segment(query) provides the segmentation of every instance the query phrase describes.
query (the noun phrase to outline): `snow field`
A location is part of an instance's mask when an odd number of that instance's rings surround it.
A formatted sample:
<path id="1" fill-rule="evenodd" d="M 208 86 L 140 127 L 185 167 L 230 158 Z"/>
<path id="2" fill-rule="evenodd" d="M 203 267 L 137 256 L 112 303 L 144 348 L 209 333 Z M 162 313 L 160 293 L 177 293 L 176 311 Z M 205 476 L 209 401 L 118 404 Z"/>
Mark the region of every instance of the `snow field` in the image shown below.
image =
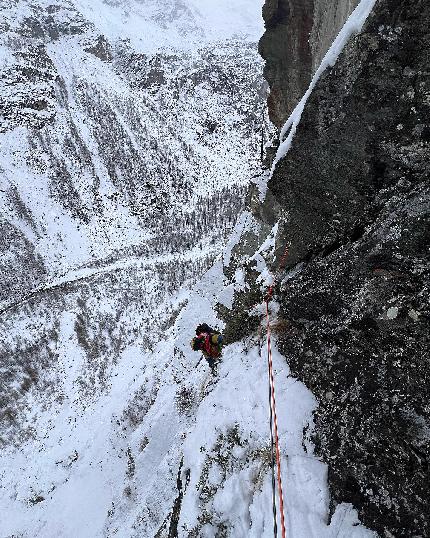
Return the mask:
<path id="1" fill-rule="evenodd" d="M 273 535 L 271 500 L 266 349 L 253 343 L 237 343 L 226 347 L 219 368 L 219 378 L 214 381 L 204 360 L 195 368 L 199 356 L 188 347 L 194 327 L 202 320 L 222 328 L 213 309 L 224 280 L 221 264 L 217 263 L 192 290 L 178 293 L 176 303 L 188 302 L 173 326 L 152 351 L 146 351 L 137 343 L 124 350 L 119 361 L 111 366 L 109 387 L 100 392 L 96 388 L 91 401 L 79 398 L 79 378 L 82 373 L 82 353 L 72 329 L 75 320 L 73 312 L 62 314 L 60 344 L 65 399 L 47 409 L 35 405 L 31 418 L 38 433 L 37 438 L 15 451 L 9 450 L 3 454 L 0 474 L 2 483 L 1 504 L 9 515 L 0 521 L 0 535 L 21 534 L 33 538 L 75 538 L 153 536 L 169 518 L 177 493 L 176 481 L 180 462 L 183 457 L 182 480 L 184 492 L 178 527 L 180 536 L 186 537 L 196 528 L 200 536 L 215 537 L 217 528 L 224 525 L 234 537 L 268 537 Z M 312 411 L 316 403 L 309 391 L 298 381 L 290 377 L 285 359 L 274 348 L 276 394 L 282 456 L 282 468 L 288 532 L 294 538 L 331 537 L 369 537 L 374 535 L 357 525 L 356 513 L 348 506 L 338 507 L 331 524 L 327 527 L 328 501 L 325 466 L 312 455 L 312 448 L 307 441 L 302 445 L 303 427 L 312 424 Z M 189 398 L 181 403 L 180 396 L 184 387 Z M 45 498 L 36 503 L 37 496 Z"/>
<path id="2" fill-rule="evenodd" d="M 202 2 L 195 0 L 124 0 L 108 6 L 101 0 L 88 1 L 84 0 L 73 0 L 74 5 L 105 35 L 112 41 L 128 39 L 135 50 L 150 53 L 161 48 L 191 49 L 202 43 L 222 41 L 233 38 L 239 38 L 257 41 L 263 32 L 263 23 L 261 13 L 263 0 L 241 0 L 233 2 L 226 0 L 206 0 Z"/>
<path id="3" fill-rule="evenodd" d="M 2 10 L 7 30 L 0 38 L 0 66 L 9 70 L 0 91 L 7 105 L 15 97 L 9 94 L 22 89 L 33 97 L 38 95 L 38 81 L 16 84 L 16 70 L 29 59 L 16 53 L 21 47 L 27 53 L 31 46 L 47 46 L 40 77 L 43 82 L 43 97 L 52 109 L 53 123 L 40 130 L 40 137 L 34 137 L 30 128 L 17 127 L 2 134 L 0 138 L 1 159 L 0 202 L 8 221 L 18 228 L 36 249 L 34 254 L 41 255 L 52 278 L 57 278 L 69 270 L 106 257 L 117 250 L 143 244 L 151 235 L 130 209 L 126 189 L 113 185 L 106 163 L 106 155 L 113 149 L 100 148 L 98 134 L 101 128 L 85 107 L 100 108 L 112 114 L 114 123 L 120 127 L 125 138 L 117 143 L 127 145 L 125 153 L 136 152 L 141 162 L 135 173 L 138 183 L 154 183 L 160 199 L 172 189 L 171 180 L 188 180 L 184 190 L 190 194 L 185 205 L 192 208 L 211 193 L 236 184 L 243 186 L 250 174 L 248 169 L 244 170 L 241 155 L 244 135 L 241 121 L 251 95 L 245 97 L 238 114 L 235 107 L 225 103 L 225 94 L 208 91 L 205 78 L 193 88 L 183 87 L 183 82 L 210 70 L 211 57 L 222 57 L 224 62 L 237 68 L 236 46 L 255 67 L 256 51 L 248 48 L 250 42 L 257 39 L 261 29 L 260 2 L 256 0 L 227 7 L 232 16 L 227 33 L 222 33 L 223 17 L 207 22 L 222 6 L 179 1 L 151 2 L 124 1 L 119 3 L 67 1 L 56 2 L 55 19 L 61 29 L 75 23 L 83 33 L 74 35 L 66 33 L 50 43 L 36 37 L 20 40 L 25 18 L 31 20 L 40 18 L 43 26 L 47 14 L 52 12 L 51 2 L 40 0 L 36 6 L 25 0 L 7 1 Z M 174 81 L 165 80 L 158 94 L 134 87 L 128 73 L 120 72 L 117 64 L 141 50 L 133 47 L 132 36 L 147 39 L 152 54 L 159 54 L 160 38 L 168 44 L 169 27 L 176 39 L 181 33 L 181 13 L 191 17 L 194 32 L 196 19 L 213 32 L 207 39 L 220 38 L 210 49 L 210 53 L 201 50 L 208 40 L 191 37 L 192 46 L 181 50 L 179 37 L 177 50 L 163 59 L 163 73 Z M 72 198 L 76 194 L 90 222 L 81 221 L 58 199 L 61 193 L 52 194 L 52 178 L 49 173 L 55 163 L 64 164 L 60 176 L 69 176 L 73 186 Z M 106 22 L 106 35 L 113 49 L 119 47 L 122 51 L 113 63 L 105 62 L 85 50 L 103 31 Z M 209 122 L 215 121 L 217 130 L 209 136 L 201 131 L 202 109 Z M 24 219 L 9 199 L 12 188 L 31 219 Z M 133 194 L 150 213 L 152 208 L 145 189 Z M 176 193 L 169 201 L 172 214 L 185 203 Z M 95 18 L 92 25 L 79 14 L 80 8 L 84 16 L 90 12 Z M 152 40 L 144 31 L 153 27 L 158 40 Z M 225 39 L 234 40 L 236 30 L 244 39 L 227 44 Z M 163 177 L 163 185 L 153 181 L 153 174 Z M 217 84 L 215 73 L 208 73 L 209 80 Z M 243 31 L 252 20 L 253 33 Z M 173 96 L 176 77 L 180 93 Z M 83 160 L 75 156 L 83 149 L 86 153 Z M 124 179 L 121 170 L 116 170 L 120 181 Z M 140 68 L 138 61 L 134 66 L 138 77 Z M 19 107 L 11 108 L 14 113 L 21 114 Z M 33 117 L 45 113 L 32 110 Z M 59 189 L 65 191 L 65 184 L 60 182 Z M 75 150 L 63 151 L 74 144 Z M 238 74 L 237 83 L 245 83 Z M 117 22 L 121 28 L 115 35 Z"/>

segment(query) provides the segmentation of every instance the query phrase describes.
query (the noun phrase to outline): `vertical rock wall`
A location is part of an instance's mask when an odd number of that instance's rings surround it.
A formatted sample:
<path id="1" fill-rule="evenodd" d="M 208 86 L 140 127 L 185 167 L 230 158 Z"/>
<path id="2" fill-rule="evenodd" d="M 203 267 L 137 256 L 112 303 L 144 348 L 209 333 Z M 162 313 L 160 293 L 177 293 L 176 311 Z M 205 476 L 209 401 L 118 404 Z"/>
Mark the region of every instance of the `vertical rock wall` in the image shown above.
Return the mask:
<path id="1" fill-rule="evenodd" d="M 323 0 L 316 0 L 314 3 L 314 13 L 312 30 L 309 40 L 310 46 L 312 53 L 312 73 L 314 73 L 318 67 L 326 52 L 330 47 L 334 39 L 352 12 L 358 4 L 360 0 L 337 0 L 333 1 Z"/>
<path id="2" fill-rule="evenodd" d="M 328 464 L 332 503 L 351 502 L 359 511 L 363 522 L 385 538 L 424 538 L 430 536 L 430 493 L 428 477 L 430 458 L 430 351 L 429 329 L 430 261 L 430 119 L 430 4 L 422 0 L 378 0 L 361 34 L 351 39 L 332 70 L 325 73 L 310 96 L 289 153 L 275 166 L 264 204 L 253 213 L 267 228 L 278 222 L 278 248 L 291 244 L 287 270 L 293 269 L 277 289 L 279 337 L 279 344 L 292 370 L 315 394 L 320 404 L 315 414 L 314 439 L 318 452 Z M 267 31 L 259 46 L 266 61 L 266 75 L 271 87 L 270 110 L 273 121 L 280 126 L 307 84 L 310 71 L 329 44 L 341 19 L 353 6 L 346 1 L 334 11 L 314 2 L 295 3 L 266 1 L 265 12 Z M 244 305 L 255 304 L 255 284 L 234 301 L 243 320 L 251 313 Z"/>
<path id="3" fill-rule="evenodd" d="M 268 104 L 270 119 L 277 127 L 281 127 L 309 85 L 312 76 L 337 34 L 352 11 L 358 5 L 358 0 L 267 0 L 263 8 L 263 17 L 265 21 L 266 31 L 260 41 L 259 51 L 266 62 L 264 74 L 271 88 Z"/>

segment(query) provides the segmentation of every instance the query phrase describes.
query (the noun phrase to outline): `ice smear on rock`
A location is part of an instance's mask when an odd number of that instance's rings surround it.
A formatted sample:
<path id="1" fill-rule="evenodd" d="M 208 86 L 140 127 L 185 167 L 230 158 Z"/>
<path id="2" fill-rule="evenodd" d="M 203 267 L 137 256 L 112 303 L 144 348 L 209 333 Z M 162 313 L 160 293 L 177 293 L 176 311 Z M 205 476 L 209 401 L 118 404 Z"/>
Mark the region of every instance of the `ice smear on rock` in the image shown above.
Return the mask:
<path id="1" fill-rule="evenodd" d="M 375 5 L 376 0 L 362 0 L 349 17 L 342 29 L 327 52 L 312 79 L 308 89 L 284 125 L 281 130 L 280 137 L 281 142 L 276 155 L 272 168 L 273 171 L 278 161 L 284 158 L 291 146 L 292 140 L 294 136 L 301 118 L 306 103 L 314 88 L 324 71 L 330 66 L 334 66 L 340 54 L 352 35 L 360 32 L 367 18 Z"/>

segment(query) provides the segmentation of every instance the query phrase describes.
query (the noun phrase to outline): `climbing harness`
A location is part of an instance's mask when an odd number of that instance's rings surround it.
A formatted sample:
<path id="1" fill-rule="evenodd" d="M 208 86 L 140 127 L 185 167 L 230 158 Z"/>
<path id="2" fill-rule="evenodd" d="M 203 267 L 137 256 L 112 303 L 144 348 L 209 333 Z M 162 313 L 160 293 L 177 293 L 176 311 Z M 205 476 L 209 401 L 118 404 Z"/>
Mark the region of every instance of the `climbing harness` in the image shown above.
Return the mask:
<path id="1" fill-rule="evenodd" d="M 277 279 L 274 278 L 273 282 L 269 287 L 265 298 L 266 316 L 267 346 L 268 375 L 269 379 L 269 396 L 270 418 L 271 452 L 272 482 L 272 498 L 274 525 L 274 537 L 277 538 L 277 526 L 276 497 L 275 476 L 274 467 L 276 454 L 277 478 L 278 486 L 279 506 L 282 538 L 286 538 L 284 507 L 281 473 L 281 461 L 279 445 L 278 425 L 276 409 L 275 387 L 271 342 L 271 334 L 269 308 L 269 304 L 272 298 Z M 289 251 L 287 246 L 278 266 L 278 272 L 285 267 Z"/>

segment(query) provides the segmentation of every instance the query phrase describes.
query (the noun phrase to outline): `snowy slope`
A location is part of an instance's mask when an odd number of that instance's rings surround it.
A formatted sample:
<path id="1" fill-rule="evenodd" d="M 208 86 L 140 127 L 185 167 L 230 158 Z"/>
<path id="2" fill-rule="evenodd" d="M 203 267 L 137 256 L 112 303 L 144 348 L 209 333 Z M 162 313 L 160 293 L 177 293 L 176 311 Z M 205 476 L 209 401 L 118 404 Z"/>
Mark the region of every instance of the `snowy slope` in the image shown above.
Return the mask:
<path id="1" fill-rule="evenodd" d="M 160 48 L 170 47 L 184 49 L 189 49 L 209 43 L 231 39 L 244 39 L 257 42 L 263 31 L 263 23 L 261 15 L 263 0 L 237 0 L 233 2 L 226 0 L 206 0 L 202 2 L 197 0 L 121 0 L 113 2 L 104 0 L 94 0 L 90 2 L 83 0 L 72 0 L 77 8 L 105 35 L 112 41 L 128 39 L 136 51 L 153 52 Z"/>
<path id="2" fill-rule="evenodd" d="M 55 386 L 48 412 L 35 403 L 27 411 L 27 422 L 37 433 L 17 450 L 7 450 L 3 452 L 1 477 L 2 487 L 1 504 L 8 516 L 0 522 L 1 537 L 13 535 L 39 537 L 168 536 L 173 506 L 178 497 L 177 474 L 185 491 L 178 515 L 178 536 L 216 536 L 220 532 L 237 537 L 273 535 L 268 445 L 268 423 L 265 348 L 255 341 L 227 346 L 219 371 L 219 380 L 212 381 L 205 362 L 194 368 L 199 357 L 189 349 L 190 330 L 202 317 L 211 323 L 217 323 L 213 307 L 223 286 L 222 268 L 218 263 L 191 292 L 182 292 L 174 298 L 177 303 L 188 302 L 164 340 L 155 345 L 152 351 L 143 348 L 141 339 L 121 351 L 119 362 L 110 366 L 106 387 L 93 386 L 91 397 L 86 396 L 81 378 L 88 377 L 88 364 L 76 333 L 76 313 L 66 308 L 59 318 L 56 353 L 64 371 L 61 385 Z M 281 431 L 286 507 L 289 535 L 295 537 L 362 537 L 373 535 L 359 526 L 351 506 L 339 506 L 328 527 L 328 494 L 326 488 L 326 467 L 313 457 L 310 442 L 302 443 L 303 429 L 312 426 L 312 410 L 317 403 L 302 384 L 289 377 L 284 359 L 275 352 L 279 418 Z"/>
<path id="3" fill-rule="evenodd" d="M 130 436 L 155 400 L 161 383 L 166 386 L 167 407 L 174 409 L 176 389 L 170 381 L 172 338 L 163 346 L 159 343 L 187 300 L 187 292 L 177 292 L 196 281 L 219 254 L 242 206 L 246 184 L 257 169 L 262 105 L 265 93 L 255 41 L 260 21 L 248 32 L 241 8 L 225 28 L 206 21 L 191 40 L 166 39 L 183 31 L 176 19 L 151 18 L 164 50 L 135 46 L 135 28 L 126 21 L 117 37 L 92 22 L 85 3 L 8 0 L 1 5 L 0 162 L 1 251 L 0 378 L 2 469 L 2 512 L 10 514 L 2 520 L 0 535 L 51 536 L 86 536 L 109 535 L 114 503 L 122 505 L 115 515 L 125 528 L 139 522 L 138 505 L 129 499 L 130 468 L 119 456 L 128 454 L 123 431 L 113 419 L 129 423 Z M 150 466 L 163 461 L 164 453 L 152 448 L 142 476 L 149 476 Z M 100 5 L 97 13 L 116 18 L 114 3 Z M 173 428 L 173 446 L 164 446 L 174 460 L 179 449 Z M 166 487 L 175 487 L 171 470 L 164 466 Z M 162 517 L 169 512 L 174 490 L 167 494 Z M 192 28 L 202 16 L 194 9 Z M 179 420 L 174 412 L 165 424 Z M 154 494 L 149 483 L 145 495 Z"/>
<path id="4" fill-rule="evenodd" d="M 203 234 L 223 243 L 243 203 L 243 192 L 250 178 L 257 170 L 262 107 L 265 91 L 261 76 L 261 64 L 250 34 L 243 40 L 218 40 L 216 44 L 199 39 L 198 47 L 143 53 L 132 45 L 133 27 L 127 24 L 120 41 L 100 33 L 103 29 L 85 18 L 86 10 L 66 0 L 57 2 L 9 0 L 2 6 L 2 33 L 0 39 L 0 62 L 3 71 L 0 86 L 0 145 L 1 149 L 0 178 L 1 235 L 16 246 L 7 259 L 0 261 L 7 278 L 2 287 L 0 301 L 6 305 L 78 267 L 110 262 L 112 258 L 126 258 L 129 249 L 160 254 L 171 249 L 194 248 Z M 116 18 L 117 3 L 106 3 L 96 12 Z M 151 20 L 158 27 L 157 36 L 168 36 L 162 29 L 163 18 L 154 14 Z M 25 266 L 25 274 L 17 278 L 10 269 L 14 266 Z M 180 24 L 172 18 L 171 27 Z M 145 11 L 148 6 L 138 4 Z"/>

